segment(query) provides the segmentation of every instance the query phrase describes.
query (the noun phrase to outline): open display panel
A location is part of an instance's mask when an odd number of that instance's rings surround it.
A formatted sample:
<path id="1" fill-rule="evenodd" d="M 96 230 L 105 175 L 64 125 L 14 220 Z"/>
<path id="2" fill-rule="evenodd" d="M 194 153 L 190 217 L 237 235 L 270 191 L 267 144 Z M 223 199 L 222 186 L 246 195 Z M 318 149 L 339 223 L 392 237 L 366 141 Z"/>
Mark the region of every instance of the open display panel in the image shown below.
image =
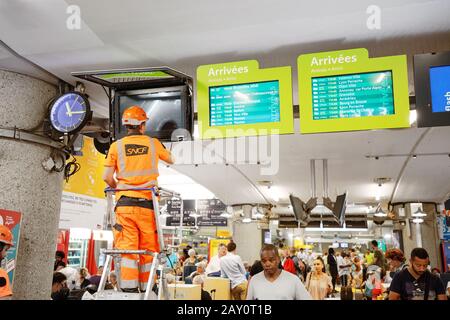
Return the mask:
<path id="1" fill-rule="evenodd" d="M 333 210 L 333 214 L 339 223 L 341 227 L 343 227 L 345 220 L 345 215 L 347 199 L 347 193 L 343 193 L 345 194 L 338 195 L 335 202 Z"/>
<path id="2" fill-rule="evenodd" d="M 418 127 L 450 126 L 450 50 L 449 52 L 422 54 L 414 55 L 414 83 L 416 99 L 417 121 Z"/>
<path id="3" fill-rule="evenodd" d="M 71 75 L 109 88 L 110 110 L 110 126 L 112 139 L 117 140 L 125 135 L 125 129 L 121 123 L 121 115 L 126 108 L 135 105 L 142 107 L 146 112 L 149 119 L 146 126 L 146 134 L 164 142 L 171 141 L 182 141 L 191 139 L 193 130 L 192 82 L 192 77 L 167 67 L 152 67 L 150 68 L 122 69 L 75 72 Z"/>
<path id="4" fill-rule="evenodd" d="M 115 138 L 120 139 L 126 135 L 126 128 L 122 125 L 121 120 L 123 112 L 129 107 L 135 105 L 139 106 L 144 109 L 149 119 L 147 122 L 145 134 L 149 136 L 157 138 L 162 141 L 172 141 L 189 140 L 192 128 L 190 102 L 185 86 L 177 86 L 175 87 L 158 88 L 148 89 L 121 91 L 117 91 L 114 96 L 113 112 L 114 118 L 113 125 Z"/>

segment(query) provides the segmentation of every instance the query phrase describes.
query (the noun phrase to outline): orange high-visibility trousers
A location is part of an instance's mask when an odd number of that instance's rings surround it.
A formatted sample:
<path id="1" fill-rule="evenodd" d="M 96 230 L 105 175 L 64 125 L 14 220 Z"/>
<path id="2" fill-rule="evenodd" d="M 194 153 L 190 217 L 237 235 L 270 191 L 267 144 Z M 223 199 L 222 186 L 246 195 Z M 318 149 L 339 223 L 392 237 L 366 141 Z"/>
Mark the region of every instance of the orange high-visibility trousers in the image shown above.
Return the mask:
<path id="1" fill-rule="evenodd" d="M 155 220 L 155 216 L 153 210 L 145 208 L 128 206 L 116 207 L 116 223 L 122 226 L 122 230 L 118 231 L 113 227 L 114 239 L 114 246 L 116 249 L 129 250 L 149 250 L 155 252 L 159 252 L 159 247 L 157 230 Z M 145 291 L 150 273 L 151 264 L 153 257 L 148 255 L 124 254 L 121 257 L 120 273 L 121 277 L 121 288 L 126 289 L 140 288 Z"/>

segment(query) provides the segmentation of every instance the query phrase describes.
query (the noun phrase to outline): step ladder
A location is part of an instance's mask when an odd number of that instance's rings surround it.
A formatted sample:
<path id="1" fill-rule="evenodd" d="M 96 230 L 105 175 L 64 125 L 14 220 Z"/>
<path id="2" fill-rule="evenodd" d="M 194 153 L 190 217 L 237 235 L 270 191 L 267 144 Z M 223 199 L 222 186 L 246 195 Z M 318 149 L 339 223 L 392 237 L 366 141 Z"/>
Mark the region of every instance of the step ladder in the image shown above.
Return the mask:
<path id="1" fill-rule="evenodd" d="M 125 191 L 129 190 L 138 191 L 151 191 L 159 244 L 160 244 L 160 252 L 156 252 L 145 250 L 131 250 L 109 249 L 102 249 L 101 253 L 106 255 L 106 259 L 102 275 L 97 292 L 94 295 L 94 300 L 169 300 L 169 294 L 164 268 L 167 257 L 167 249 L 165 248 L 164 241 L 159 219 L 160 215 L 159 208 L 159 202 L 158 197 L 179 197 L 179 194 L 166 189 L 154 187 L 150 188 L 116 189 L 106 188 L 105 192 L 107 196 L 107 211 L 104 217 L 103 229 L 107 230 L 111 230 L 115 224 L 115 217 L 113 193 L 117 191 Z M 120 288 L 120 260 L 122 254 L 126 254 L 149 255 L 153 256 L 149 278 L 145 293 L 134 293 L 110 290 L 105 290 L 106 283 L 111 270 L 113 260 L 114 260 L 119 288 Z M 160 273 L 158 291 L 157 296 L 152 290 L 155 283 L 155 277 L 158 269 Z"/>

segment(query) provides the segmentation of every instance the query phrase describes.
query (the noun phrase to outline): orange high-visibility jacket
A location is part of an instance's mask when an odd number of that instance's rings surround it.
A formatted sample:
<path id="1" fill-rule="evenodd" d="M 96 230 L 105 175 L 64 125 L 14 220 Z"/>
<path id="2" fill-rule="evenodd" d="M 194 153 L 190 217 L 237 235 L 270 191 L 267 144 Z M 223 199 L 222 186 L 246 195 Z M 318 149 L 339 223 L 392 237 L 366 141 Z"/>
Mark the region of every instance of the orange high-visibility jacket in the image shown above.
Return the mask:
<path id="1" fill-rule="evenodd" d="M 105 167 L 115 167 L 116 177 L 118 181 L 117 189 L 136 188 L 148 188 L 157 185 L 157 178 L 159 174 L 158 169 L 158 160 L 169 161 L 171 156 L 169 151 L 165 149 L 161 142 L 155 138 L 151 138 L 145 135 L 129 135 L 111 144 L 105 163 Z M 118 200 L 123 195 L 131 197 L 144 198 L 151 199 L 151 191 L 123 191 L 115 193 Z"/>
<path id="2" fill-rule="evenodd" d="M 0 278 L 4 278 L 6 282 L 6 283 L 4 286 L 0 287 L 0 298 L 1 298 L 13 295 L 12 294 L 11 288 L 10 286 L 9 277 L 5 270 L 1 269 L 0 270 Z"/>

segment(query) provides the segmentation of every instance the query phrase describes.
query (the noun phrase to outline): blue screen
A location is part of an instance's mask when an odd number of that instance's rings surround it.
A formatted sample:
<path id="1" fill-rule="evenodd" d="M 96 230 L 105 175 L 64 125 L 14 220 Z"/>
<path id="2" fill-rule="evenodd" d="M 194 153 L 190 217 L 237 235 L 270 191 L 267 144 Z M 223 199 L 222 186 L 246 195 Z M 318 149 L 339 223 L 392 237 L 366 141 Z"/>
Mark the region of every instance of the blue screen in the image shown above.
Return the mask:
<path id="1" fill-rule="evenodd" d="M 279 81 L 273 81 L 250 83 L 211 87 L 209 89 L 210 113 L 210 126 L 236 125 L 269 122 L 280 122 Z"/>
<path id="2" fill-rule="evenodd" d="M 439 66 L 437 67 L 431 67 L 429 73 L 430 71 L 430 84 L 431 92 L 432 112 L 450 112 L 450 66 Z"/>

